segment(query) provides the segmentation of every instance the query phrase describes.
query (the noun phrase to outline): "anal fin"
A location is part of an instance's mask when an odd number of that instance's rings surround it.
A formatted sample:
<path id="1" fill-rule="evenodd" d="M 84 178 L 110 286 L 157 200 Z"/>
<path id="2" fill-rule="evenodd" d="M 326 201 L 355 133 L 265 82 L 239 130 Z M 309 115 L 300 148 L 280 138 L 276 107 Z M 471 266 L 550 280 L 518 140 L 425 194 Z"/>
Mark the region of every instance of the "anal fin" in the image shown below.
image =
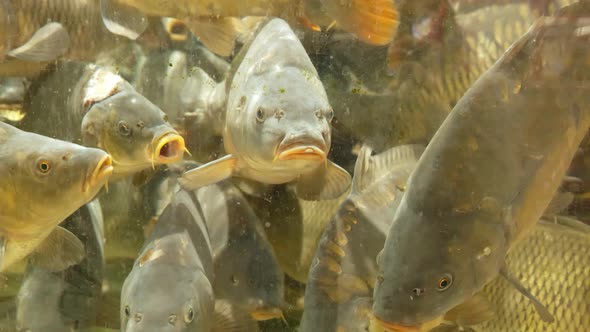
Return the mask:
<path id="1" fill-rule="evenodd" d="M 41 243 L 30 257 L 30 262 L 41 267 L 50 272 L 55 272 L 64 270 L 73 265 L 80 263 L 85 256 L 85 252 L 84 245 L 74 234 L 62 227 L 57 226 L 53 232 Z"/>
<path id="2" fill-rule="evenodd" d="M 249 313 L 225 300 L 216 300 L 215 302 L 213 332 L 251 332 L 259 330 L 257 322 L 250 317 Z"/>

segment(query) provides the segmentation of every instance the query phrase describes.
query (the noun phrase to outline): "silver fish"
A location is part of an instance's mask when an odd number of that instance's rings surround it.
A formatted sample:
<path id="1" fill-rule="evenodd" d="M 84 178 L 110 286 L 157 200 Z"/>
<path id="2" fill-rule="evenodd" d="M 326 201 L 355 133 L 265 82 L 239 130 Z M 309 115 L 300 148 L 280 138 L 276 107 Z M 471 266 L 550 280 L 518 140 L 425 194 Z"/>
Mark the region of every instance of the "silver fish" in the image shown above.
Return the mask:
<path id="1" fill-rule="evenodd" d="M 124 284 L 121 297 L 121 331 L 213 331 L 215 327 L 223 327 L 220 331 L 256 331 L 256 323 L 246 314 L 224 302 L 215 301 L 213 290 L 214 271 L 212 247 L 201 207 L 193 193 L 180 190 L 162 213 Z"/>
<path id="2" fill-rule="evenodd" d="M 217 111 L 222 113 L 224 146 L 228 155 L 186 173 L 180 180 L 182 187 L 194 189 L 234 176 L 245 178 L 268 184 L 297 183 L 297 193 L 303 198 L 317 200 L 335 198 L 347 190 L 350 184 L 350 174 L 327 159 L 331 141 L 330 121 L 334 115 L 320 80 L 303 47 L 287 23 L 279 19 L 273 19 L 264 24 L 250 45 L 246 45 L 234 61 L 234 68 L 223 84 L 213 88 L 213 104 L 222 105 Z"/>

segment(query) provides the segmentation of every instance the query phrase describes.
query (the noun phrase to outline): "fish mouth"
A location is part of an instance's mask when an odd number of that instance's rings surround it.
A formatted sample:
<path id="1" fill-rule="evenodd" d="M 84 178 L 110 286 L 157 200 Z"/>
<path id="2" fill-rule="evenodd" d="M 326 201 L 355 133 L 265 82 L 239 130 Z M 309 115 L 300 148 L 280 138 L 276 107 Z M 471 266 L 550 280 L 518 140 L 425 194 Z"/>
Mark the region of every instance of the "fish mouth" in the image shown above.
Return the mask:
<path id="1" fill-rule="evenodd" d="M 260 308 L 250 311 L 250 315 L 254 320 L 258 321 L 262 321 L 279 318 L 284 319 L 284 317 L 283 313 L 281 309 L 276 307 L 274 308 Z"/>
<path id="2" fill-rule="evenodd" d="M 275 161 L 296 160 L 305 160 L 322 161 L 326 160 L 326 151 L 327 149 L 324 143 L 319 141 L 304 140 L 300 140 L 285 144 L 280 144 L 277 149 L 275 155 Z"/>
<path id="3" fill-rule="evenodd" d="M 421 329 L 419 326 L 407 326 L 389 322 L 385 321 L 374 315 L 373 316 L 377 323 L 387 331 L 392 332 L 417 332 Z"/>
<path id="4" fill-rule="evenodd" d="M 176 133 L 167 133 L 160 137 L 157 141 L 156 148 L 154 154 L 154 159 L 160 163 L 167 164 L 176 162 L 181 160 L 186 149 L 185 145 L 184 138 Z"/>
<path id="5" fill-rule="evenodd" d="M 113 172 L 113 164 L 112 157 L 107 154 L 100 159 L 97 165 L 92 172 L 89 178 L 89 181 L 84 182 L 83 192 L 87 192 L 90 188 L 102 183 L 106 182 Z"/>

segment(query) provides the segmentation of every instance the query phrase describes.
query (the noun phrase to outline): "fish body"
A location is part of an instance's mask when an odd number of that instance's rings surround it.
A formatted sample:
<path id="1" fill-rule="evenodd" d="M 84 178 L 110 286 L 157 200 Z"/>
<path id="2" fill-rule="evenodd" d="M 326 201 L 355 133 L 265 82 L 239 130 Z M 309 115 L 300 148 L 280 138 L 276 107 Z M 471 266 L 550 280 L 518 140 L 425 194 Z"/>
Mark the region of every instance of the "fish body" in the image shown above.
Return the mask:
<path id="1" fill-rule="evenodd" d="M 123 286 L 121 298 L 121 331 L 163 331 L 167 329 L 171 331 L 181 330 L 186 331 L 210 331 L 214 305 L 214 298 L 211 280 L 213 280 L 213 265 L 210 242 L 207 233 L 207 229 L 193 194 L 182 191 L 176 194 L 171 202 L 161 214 L 155 228 L 148 238 Z"/>
<path id="2" fill-rule="evenodd" d="M 183 187 L 192 189 L 221 180 L 233 175 L 268 184 L 279 184 L 297 181 L 299 196 L 308 199 L 322 199 L 339 197 L 350 185 L 350 174 L 326 159 L 331 141 L 330 123 L 333 113 L 320 80 L 303 47 L 286 22 L 279 19 L 272 19 L 264 24 L 250 44 L 246 46 L 235 62 L 235 66 L 225 80 L 225 93 L 219 85 L 214 92 L 217 97 L 225 100 L 222 118 L 224 118 L 223 137 L 227 156 L 204 165 L 185 174 L 180 182 Z"/>
<path id="3" fill-rule="evenodd" d="M 140 94 L 128 83 L 119 76 L 100 66 L 75 62 L 65 62 L 56 69 L 34 82 L 25 101 L 24 109 L 27 116 L 18 124 L 23 129 L 37 132 L 44 135 L 94 147 L 98 147 L 110 153 L 113 159 L 115 177 L 125 176 L 158 165 L 178 162 L 184 154 L 184 140 L 168 122 L 164 112 Z"/>
<path id="4" fill-rule="evenodd" d="M 0 233 L 3 239 L 5 248 L 0 267 L 2 271 L 15 262 L 26 257 L 36 250 L 41 254 L 33 257 L 36 262 L 51 270 L 55 269 L 59 270 L 79 262 L 83 253 L 80 241 L 70 232 L 56 226 L 83 205 L 92 200 L 112 174 L 112 161 L 110 156 L 102 150 L 84 147 L 74 144 L 23 131 L 0 122 L 0 167 L 5 175 L 0 182 L 0 212 Z M 70 249 L 60 254 L 55 251 L 62 247 Z"/>
<path id="5" fill-rule="evenodd" d="M 526 4 L 517 2 L 509 4 L 484 7 L 474 11 L 455 13 L 445 5 L 446 1 L 437 1 L 435 7 L 420 8 L 422 4 L 433 1 L 409 1 L 400 7 L 400 26 L 395 39 L 390 45 L 388 50 L 372 48 L 335 33 L 326 46 L 327 58 L 328 65 L 320 74 L 335 112 L 335 127 L 381 151 L 400 144 L 428 143 L 456 103 L 476 80 L 495 63 L 511 44 L 525 32 L 539 15 Z M 367 70 L 366 63 L 376 64 L 371 70 Z"/>
<path id="6" fill-rule="evenodd" d="M 348 190 L 336 199 L 317 201 L 310 201 L 299 198 L 292 186 L 278 186 L 269 193 L 261 196 L 257 195 L 250 195 L 246 196 L 259 218 L 268 239 L 273 248 L 281 268 L 289 277 L 303 284 L 307 282 L 308 272 L 321 236 L 326 224 L 331 220 L 339 206 L 349 194 Z"/>
<path id="7" fill-rule="evenodd" d="M 145 28 L 145 15 L 166 16 L 182 20 L 204 45 L 217 54 L 227 56 L 232 53 L 235 40 L 243 33 L 244 27 L 238 19 L 247 16 L 280 17 L 288 21 L 294 26 L 306 26 L 316 31 L 322 29 L 314 21 L 329 24 L 336 21 L 337 25 L 352 33 L 362 41 L 375 45 L 386 45 L 393 39 L 398 23 L 396 2 L 391 0 L 370 1 L 360 0 L 339 1 L 333 0 L 292 1 L 284 0 L 252 0 L 237 2 L 229 0 L 217 1 L 206 0 L 200 1 L 181 0 L 173 4 L 166 4 L 160 1 L 120 0 L 101 0 L 102 13 L 105 24 L 110 31 L 133 39 L 137 38 Z"/>
<path id="8" fill-rule="evenodd" d="M 265 235 L 260 221 L 241 192 L 227 180 L 217 185 L 205 187 L 198 191 L 196 195 L 202 207 L 212 244 L 215 278 L 213 285 L 216 298 L 224 299 L 248 312 L 255 320 L 264 320 L 282 317 L 282 308 L 284 304 L 284 275 L 278 263 L 272 248 Z"/>
<path id="9" fill-rule="evenodd" d="M 589 283 L 585 277 L 589 272 L 588 256 L 584 254 L 590 244 L 590 228 L 578 221 L 558 216 L 556 220 L 551 219 L 541 220 L 526 239 L 516 245 L 507 257 L 508 268 L 521 274 L 533 293 L 538 294 L 540 299 L 555 315 L 555 322 L 551 324 L 544 322 L 534 313 L 534 309 L 527 299 L 523 297 L 503 278 L 498 278 L 484 287 L 482 294 L 492 305 L 495 310 L 495 317 L 484 323 L 465 328 L 466 331 L 488 332 L 511 331 L 582 331 L 590 329 L 590 321 L 587 317 Z"/>
<path id="10" fill-rule="evenodd" d="M 230 302 L 216 299 L 213 287 L 215 275 L 213 243 L 210 237 L 204 214 L 204 207 L 200 204 L 196 193 L 180 190 L 176 191 L 171 201 L 161 213 L 123 286 L 121 298 L 121 331 L 257 331 L 257 325 L 244 310 Z"/>
<path id="11" fill-rule="evenodd" d="M 406 181 L 414 169 L 424 147 L 417 145 L 407 145 L 393 148 L 371 157 L 371 148 L 363 147 L 356 162 L 352 193 L 342 203 L 322 233 L 309 273 L 305 291 L 304 310 L 301 326 L 301 331 L 364 331 L 368 328 L 372 296 L 371 292 L 377 272 L 376 258 L 382 247 L 395 212 L 403 196 Z"/>
<path id="12" fill-rule="evenodd" d="M 63 226 L 79 237 L 84 244 L 85 257 L 80 263 L 70 267 L 61 272 L 50 272 L 38 266 L 29 265 L 26 270 L 23 283 L 17 296 L 17 326 L 18 330 L 58 332 L 74 329 L 87 328 L 95 326 L 99 300 L 102 293 L 102 284 L 104 265 L 104 237 L 102 213 L 100 204 L 97 200 L 93 200 L 75 212 L 64 221 Z"/>
<path id="13" fill-rule="evenodd" d="M 376 317 L 389 329 L 404 328 L 415 329 L 441 316 L 476 293 L 503 271 L 506 253 L 520 240 L 526 237 L 540 217 L 558 188 L 580 142 L 590 126 L 588 79 L 587 36 L 580 32 L 587 21 L 578 18 L 589 8 L 580 6 L 566 18 L 542 18 L 501 57 L 469 90 L 458 103 L 439 129 L 423 154 L 408 184 L 408 188 L 396 214 L 379 261 L 379 273 L 375 289 L 373 310 Z M 545 314 L 543 319 L 550 320 L 550 314 Z"/>

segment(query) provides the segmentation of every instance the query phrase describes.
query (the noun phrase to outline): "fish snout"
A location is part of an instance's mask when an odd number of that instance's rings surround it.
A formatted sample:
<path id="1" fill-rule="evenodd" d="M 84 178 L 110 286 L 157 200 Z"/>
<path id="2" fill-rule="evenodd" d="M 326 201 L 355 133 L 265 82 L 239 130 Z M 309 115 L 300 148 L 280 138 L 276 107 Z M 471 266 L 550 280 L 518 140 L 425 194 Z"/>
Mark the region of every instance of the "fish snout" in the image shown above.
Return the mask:
<path id="1" fill-rule="evenodd" d="M 101 186 L 108 181 L 109 177 L 113 174 L 113 166 L 112 157 L 108 154 L 101 156 L 96 166 L 91 173 L 89 177 L 89 181 L 87 181 L 84 189 L 84 193 L 88 191 L 90 187 Z"/>
<path id="2" fill-rule="evenodd" d="M 284 160 L 304 160 L 325 161 L 327 157 L 328 147 L 322 136 L 310 135 L 303 135 L 297 136 L 291 135 L 287 135 L 278 146 L 275 155 L 275 160 L 283 161 Z"/>
<path id="3" fill-rule="evenodd" d="M 250 310 L 250 315 L 254 320 L 259 321 L 263 321 L 273 319 L 284 319 L 283 311 L 280 308 L 276 307 L 259 307 L 252 310 Z"/>
<path id="4" fill-rule="evenodd" d="M 182 160 L 184 153 L 186 149 L 185 145 L 184 138 L 175 132 L 170 132 L 161 136 L 154 141 L 155 150 L 154 148 L 154 159 L 160 163 L 165 164 L 174 163 Z"/>
<path id="5" fill-rule="evenodd" d="M 381 319 L 374 314 L 373 313 L 373 317 L 378 324 L 385 330 L 391 332 L 416 332 L 420 331 L 420 327 L 418 326 L 407 326 L 394 323 L 386 321 L 382 319 Z"/>

